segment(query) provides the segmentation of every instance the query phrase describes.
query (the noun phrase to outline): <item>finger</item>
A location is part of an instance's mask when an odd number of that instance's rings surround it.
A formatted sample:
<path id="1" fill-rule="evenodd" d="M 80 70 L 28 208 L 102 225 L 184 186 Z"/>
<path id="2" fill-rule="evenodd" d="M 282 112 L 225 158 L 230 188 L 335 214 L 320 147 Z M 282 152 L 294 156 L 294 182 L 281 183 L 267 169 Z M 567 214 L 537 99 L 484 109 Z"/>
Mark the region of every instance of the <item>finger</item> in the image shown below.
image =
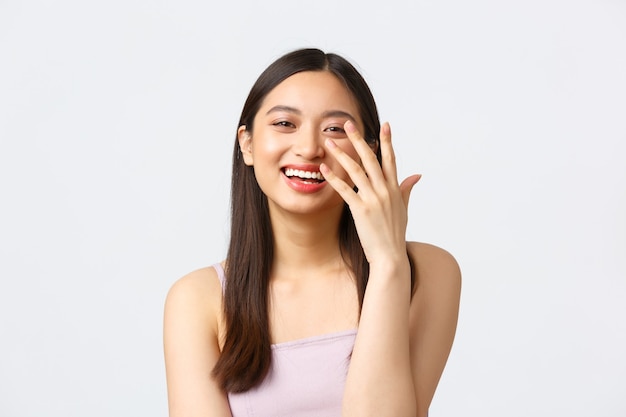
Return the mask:
<path id="1" fill-rule="evenodd" d="M 329 151 L 346 172 L 355 185 L 361 190 L 366 188 L 369 183 L 368 177 L 359 163 L 341 149 L 336 144 L 332 139 L 328 138 L 326 141 L 326 145 Z"/>
<path id="2" fill-rule="evenodd" d="M 414 186 L 421 178 L 421 174 L 416 174 L 406 178 L 400 185 L 400 191 L 406 208 L 408 206 L 409 200 L 411 192 Z"/>
<path id="3" fill-rule="evenodd" d="M 365 140 L 352 121 L 347 121 L 344 125 L 344 129 L 347 133 L 348 137 L 360 158 L 362 166 L 370 180 L 376 184 L 378 182 L 384 181 L 384 175 L 382 175 L 382 170 L 374 152 L 370 146 Z"/>
<path id="4" fill-rule="evenodd" d="M 358 197 L 353 188 L 335 174 L 326 164 L 322 163 L 320 166 L 320 171 L 324 177 L 324 178 L 342 198 L 346 203 L 350 206 L 356 203 Z"/>
<path id="5" fill-rule="evenodd" d="M 381 127 L 380 134 L 380 142 L 382 162 L 382 170 L 386 180 L 390 184 L 396 185 L 398 183 L 397 174 L 396 158 L 391 141 L 391 131 L 389 123 L 385 122 Z"/>

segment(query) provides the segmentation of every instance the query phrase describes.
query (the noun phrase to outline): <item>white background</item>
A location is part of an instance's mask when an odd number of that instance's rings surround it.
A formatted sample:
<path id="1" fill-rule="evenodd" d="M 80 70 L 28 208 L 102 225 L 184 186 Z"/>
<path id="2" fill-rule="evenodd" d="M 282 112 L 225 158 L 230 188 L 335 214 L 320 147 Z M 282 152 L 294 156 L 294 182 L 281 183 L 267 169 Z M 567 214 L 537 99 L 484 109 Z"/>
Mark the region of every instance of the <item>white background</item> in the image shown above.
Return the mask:
<path id="1" fill-rule="evenodd" d="M 0 417 L 51 416 L 167 416 L 162 344 L 162 307 L 167 290 L 179 276 L 224 258 L 227 235 L 230 158 L 239 113 L 252 82 L 270 62 L 291 49 L 311 45 L 344 55 L 363 72 L 377 99 L 382 119 L 391 121 L 402 176 L 419 171 L 424 177 L 411 196 L 409 238 L 438 244 L 456 255 L 465 277 L 457 339 L 431 408 L 431 416 L 626 416 L 626 15 L 626 2 L 618 0 L 444 1 L 390 1 L 215 2 L 191 0 L 32 1 L 0 0 Z"/>

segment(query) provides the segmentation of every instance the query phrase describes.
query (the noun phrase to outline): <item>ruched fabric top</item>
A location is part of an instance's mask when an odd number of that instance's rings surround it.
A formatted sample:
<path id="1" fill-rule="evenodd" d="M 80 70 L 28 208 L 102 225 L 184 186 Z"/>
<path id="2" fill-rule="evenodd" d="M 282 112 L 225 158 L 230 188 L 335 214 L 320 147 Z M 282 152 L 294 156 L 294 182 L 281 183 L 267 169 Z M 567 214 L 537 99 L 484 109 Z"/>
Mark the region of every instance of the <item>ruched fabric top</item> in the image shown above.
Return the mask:
<path id="1" fill-rule="evenodd" d="M 272 345 L 272 363 L 268 374 L 260 385 L 243 393 L 229 393 L 228 398 L 233 417 L 337 417 L 341 415 L 341 406 L 345 382 L 356 335 L 356 329 L 316 336 Z M 213 266 L 216 270 L 224 289 L 225 283 L 225 275 L 220 263 Z"/>

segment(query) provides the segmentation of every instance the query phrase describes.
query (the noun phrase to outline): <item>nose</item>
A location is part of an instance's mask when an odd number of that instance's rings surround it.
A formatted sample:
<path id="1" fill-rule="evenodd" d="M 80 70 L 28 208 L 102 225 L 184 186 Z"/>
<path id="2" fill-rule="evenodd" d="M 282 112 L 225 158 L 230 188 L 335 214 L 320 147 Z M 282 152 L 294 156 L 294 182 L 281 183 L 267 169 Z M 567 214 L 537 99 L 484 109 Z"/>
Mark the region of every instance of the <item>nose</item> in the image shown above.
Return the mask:
<path id="1" fill-rule="evenodd" d="M 324 138 L 322 133 L 312 128 L 310 129 L 300 129 L 295 135 L 292 147 L 294 153 L 301 158 L 308 160 L 313 160 L 317 158 L 322 158 L 324 155 L 324 149 L 322 145 Z"/>

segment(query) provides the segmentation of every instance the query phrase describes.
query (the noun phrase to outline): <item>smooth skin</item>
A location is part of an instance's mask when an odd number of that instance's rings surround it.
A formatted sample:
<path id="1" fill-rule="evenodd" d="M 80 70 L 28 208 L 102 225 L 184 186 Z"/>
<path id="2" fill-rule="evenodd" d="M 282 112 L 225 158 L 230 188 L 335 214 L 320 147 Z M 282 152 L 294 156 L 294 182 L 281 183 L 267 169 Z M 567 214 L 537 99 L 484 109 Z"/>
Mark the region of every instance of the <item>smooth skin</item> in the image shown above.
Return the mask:
<path id="1" fill-rule="evenodd" d="M 457 322 L 461 281 L 458 265 L 449 253 L 432 245 L 405 241 L 409 196 L 420 175 L 414 175 L 398 183 L 389 125 L 385 123 L 381 128 L 380 141 L 383 164 L 379 165 L 371 148 L 361 137 L 362 126 L 357 106 L 348 90 L 330 72 L 303 72 L 289 77 L 268 94 L 255 119 L 253 133 L 243 125 L 238 132 L 245 163 L 254 167 L 260 186 L 268 197 L 276 247 L 270 279 L 270 329 L 273 343 L 277 343 L 359 327 L 344 392 L 342 416 L 395 416 L 425 417 L 452 346 Z M 213 268 L 204 268 L 183 277 L 172 286 L 165 301 L 164 344 L 170 417 L 207 416 L 231 416 L 226 395 L 211 377 L 211 371 L 219 356 L 224 336 L 222 313 L 222 288 Z M 349 205 L 370 267 L 369 282 L 360 316 L 353 277 L 340 258 L 337 231 L 343 200 Z M 281 176 L 282 169 L 289 164 L 308 164 L 319 166 L 328 184 L 321 191 L 304 195 L 289 188 Z M 409 256 L 417 270 L 418 284 L 411 295 Z"/>

